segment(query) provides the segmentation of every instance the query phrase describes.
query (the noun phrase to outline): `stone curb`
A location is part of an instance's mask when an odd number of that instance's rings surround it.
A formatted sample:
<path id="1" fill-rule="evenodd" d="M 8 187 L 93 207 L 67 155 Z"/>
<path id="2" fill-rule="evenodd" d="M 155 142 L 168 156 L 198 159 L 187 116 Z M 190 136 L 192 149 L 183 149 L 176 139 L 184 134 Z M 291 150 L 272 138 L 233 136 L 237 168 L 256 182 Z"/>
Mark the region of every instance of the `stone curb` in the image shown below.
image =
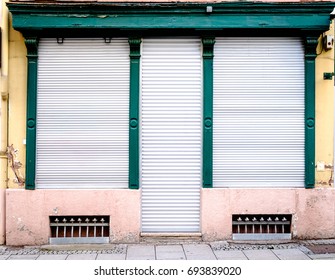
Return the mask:
<path id="1" fill-rule="evenodd" d="M 128 246 L 139 245 L 146 245 L 142 243 L 140 244 L 87 244 L 65 245 L 54 245 L 32 246 L 14 247 L 2 245 L 0 247 L 0 255 L 51 255 L 74 254 L 126 254 Z M 255 250 L 291 249 L 298 249 L 307 255 L 320 255 L 320 254 L 314 254 L 311 250 L 306 247 L 308 245 L 335 244 L 335 239 L 326 239 L 322 240 L 307 240 L 299 241 L 291 240 L 284 242 L 277 241 L 253 242 L 248 241 L 238 242 L 227 240 L 229 241 L 206 242 L 194 242 L 193 245 L 199 245 L 204 244 L 209 245 L 213 252 L 218 251 L 232 251 Z M 170 246 L 174 244 L 163 244 L 159 243 L 155 244 L 149 244 L 152 246 Z M 183 245 L 190 244 L 189 242 L 179 242 L 178 245 Z M 321 254 L 326 255 L 328 254 Z"/>

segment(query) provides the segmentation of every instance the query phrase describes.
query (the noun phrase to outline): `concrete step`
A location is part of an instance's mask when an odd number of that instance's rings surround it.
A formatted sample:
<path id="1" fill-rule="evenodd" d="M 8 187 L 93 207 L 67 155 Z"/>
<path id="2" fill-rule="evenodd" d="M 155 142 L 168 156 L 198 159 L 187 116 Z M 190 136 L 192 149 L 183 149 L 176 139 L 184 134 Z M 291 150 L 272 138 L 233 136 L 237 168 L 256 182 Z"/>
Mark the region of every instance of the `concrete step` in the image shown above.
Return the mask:
<path id="1" fill-rule="evenodd" d="M 197 234 L 181 233 L 172 233 L 174 234 L 168 233 L 142 233 L 140 239 L 140 243 L 153 244 L 175 244 L 196 243 L 201 243 L 202 239 L 201 234 L 195 233 Z"/>

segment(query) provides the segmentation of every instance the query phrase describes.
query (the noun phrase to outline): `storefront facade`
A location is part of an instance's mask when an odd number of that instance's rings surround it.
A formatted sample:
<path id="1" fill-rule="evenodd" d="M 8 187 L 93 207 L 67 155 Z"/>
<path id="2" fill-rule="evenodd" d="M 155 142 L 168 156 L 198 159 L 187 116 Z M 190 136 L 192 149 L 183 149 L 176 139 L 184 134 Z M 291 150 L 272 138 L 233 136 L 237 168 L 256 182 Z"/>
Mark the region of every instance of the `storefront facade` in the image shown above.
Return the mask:
<path id="1" fill-rule="evenodd" d="M 322 66 L 322 56 L 329 56 L 333 51 L 320 50 L 322 35 L 330 29 L 331 2 L 297 3 L 228 2 L 208 4 L 194 3 L 26 3 L 20 1 L 8 3 L 14 29 L 22 34 L 27 52 L 27 63 L 19 66 L 12 63 L 12 73 L 26 78 L 26 100 L 17 101 L 14 111 L 26 104 L 26 116 L 17 118 L 25 123 L 26 131 L 10 132 L 11 138 L 19 142 L 21 134 L 26 141 L 25 188 L 9 187 L 6 191 L 6 243 L 10 245 L 44 244 L 67 240 L 78 241 L 88 227 L 81 224 L 84 219 L 101 221 L 99 234 L 110 242 L 138 242 L 142 236 L 197 236 L 206 241 L 236 238 L 275 238 L 335 238 L 335 194 L 331 178 L 328 185 L 320 182 L 328 171 L 328 158 L 333 156 L 332 141 L 323 142 L 326 129 L 317 125 L 318 117 L 326 119 L 329 127 L 333 122 L 318 109 L 334 97 L 331 81 L 323 79 L 323 73 L 333 71 Z M 23 39 L 11 45 L 13 53 L 22 47 Z M 66 230 L 70 225 L 80 236 Z M 98 237 L 94 231 L 85 237 Z M 261 226 L 265 218 L 268 222 Z"/>

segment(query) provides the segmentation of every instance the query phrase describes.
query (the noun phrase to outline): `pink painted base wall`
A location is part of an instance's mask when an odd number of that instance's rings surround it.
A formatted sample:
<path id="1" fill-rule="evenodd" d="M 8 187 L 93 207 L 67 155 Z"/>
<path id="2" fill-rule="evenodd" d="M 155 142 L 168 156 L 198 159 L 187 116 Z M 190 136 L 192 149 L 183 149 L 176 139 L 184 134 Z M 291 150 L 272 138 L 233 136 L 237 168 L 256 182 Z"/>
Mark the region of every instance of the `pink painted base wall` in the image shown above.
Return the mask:
<path id="1" fill-rule="evenodd" d="M 232 214 L 292 214 L 292 237 L 295 239 L 306 239 L 335 238 L 335 189 L 321 188 L 319 189 L 226 189 L 202 189 L 201 194 L 201 199 L 202 203 L 201 210 L 201 226 L 203 239 L 207 241 L 230 239 L 232 238 Z"/>
<path id="2" fill-rule="evenodd" d="M 49 215 L 110 215 L 110 236 L 111 242 L 117 242 L 126 243 L 139 242 L 141 218 L 140 211 L 140 191 L 134 190 L 37 190 L 33 191 L 8 189 L 6 193 L 6 245 L 37 245 L 48 244 L 50 235 L 49 222 Z M 300 239 L 335 238 L 335 189 L 325 188 L 312 190 L 300 189 L 201 189 L 201 228 L 203 240 L 208 241 L 231 239 L 232 235 L 232 214 L 292 214 L 292 238 Z"/>
<path id="3" fill-rule="evenodd" d="M 18 246 L 21 245 L 37 245 L 48 244 L 50 235 L 49 220 L 49 215 L 110 215 L 110 238 L 111 242 L 121 242 L 123 243 L 138 242 L 140 234 L 140 192 L 135 190 L 33 190 L 35 191 L 7 189 L 6 194 L 6 244 Z"/>

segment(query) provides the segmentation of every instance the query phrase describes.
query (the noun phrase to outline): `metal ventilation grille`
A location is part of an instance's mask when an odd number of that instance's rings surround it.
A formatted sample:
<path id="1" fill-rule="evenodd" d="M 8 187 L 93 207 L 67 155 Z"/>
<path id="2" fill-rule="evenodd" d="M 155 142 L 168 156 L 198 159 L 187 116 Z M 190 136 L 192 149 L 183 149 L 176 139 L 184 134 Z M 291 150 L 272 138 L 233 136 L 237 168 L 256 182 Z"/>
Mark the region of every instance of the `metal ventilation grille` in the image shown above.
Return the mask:
<path id="1" fill-rule="evenodd" d="M 109 216 L 50 216 L 50 223 L 51 233 L 50 244 L 67 244 L 90 243 L 109 243 Z"/>
<path id="2" fill-rule="evenodd" d="M 291 215 L 274 215 L 233 215 L 232 220 L 232 224 L 233 240 L 258 240 L 281 239 L 291 239 L 291 221 L 292 219 Z"/>

